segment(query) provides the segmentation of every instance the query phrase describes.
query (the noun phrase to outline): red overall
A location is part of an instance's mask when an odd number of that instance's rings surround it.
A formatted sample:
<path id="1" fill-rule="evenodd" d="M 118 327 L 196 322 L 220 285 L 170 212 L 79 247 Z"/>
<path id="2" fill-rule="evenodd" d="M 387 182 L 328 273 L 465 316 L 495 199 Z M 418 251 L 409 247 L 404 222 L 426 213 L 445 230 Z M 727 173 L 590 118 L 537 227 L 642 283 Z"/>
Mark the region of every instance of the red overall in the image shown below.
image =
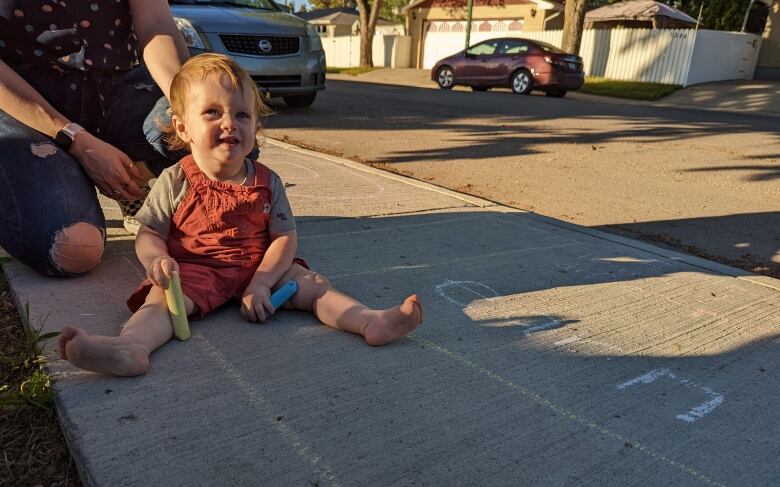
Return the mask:
<path id="1" fill-rule="evenodd" d="M 211 180 L 205 177 L 190 154 L 181 160 L 180 164 L 190 184 L 190 188 L 173 215 L 170 233 L 166 242 L 170 256 L 178 263 L 183 293 L 198 306 L 198 313 L 201 317 L 233 298 L 240 299 L 261 261 L 270 243 L 268 226 L 272 197 L 269 186 L 270 170 L 258 162 L 254 162 L 255 171 L 254 180 L 247 186 Z M 147 278 L 128 300 L 128 307 L 134 312 L 143 304 L 152 284 Z M 298 263 L 305 266 L 305 261 L 294 259 Z"/>

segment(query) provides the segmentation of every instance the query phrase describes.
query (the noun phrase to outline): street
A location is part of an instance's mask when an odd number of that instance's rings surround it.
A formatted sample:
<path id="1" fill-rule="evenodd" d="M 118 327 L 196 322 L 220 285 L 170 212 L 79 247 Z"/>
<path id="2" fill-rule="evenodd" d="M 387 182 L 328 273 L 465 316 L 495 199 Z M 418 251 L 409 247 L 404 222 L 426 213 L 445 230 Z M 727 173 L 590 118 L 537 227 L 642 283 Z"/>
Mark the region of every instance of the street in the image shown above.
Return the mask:
<path id="1" fill-rule="evenodd" d="M 663 108 L 644 103 L 577 96 L 561 99 L 536 96 L 522 97 L 499 91 L 473 93 L 331 80 L 311 108 L 295 110 L 282 106 L 266 122 L 266 136 L 411 176 L 437 185 L 570 222 L 647 240 L 742 268 L 780 277 L 780 213 L 776 211 L 780 170 L 780 126 L 775 118 L 685 109 Z"/>

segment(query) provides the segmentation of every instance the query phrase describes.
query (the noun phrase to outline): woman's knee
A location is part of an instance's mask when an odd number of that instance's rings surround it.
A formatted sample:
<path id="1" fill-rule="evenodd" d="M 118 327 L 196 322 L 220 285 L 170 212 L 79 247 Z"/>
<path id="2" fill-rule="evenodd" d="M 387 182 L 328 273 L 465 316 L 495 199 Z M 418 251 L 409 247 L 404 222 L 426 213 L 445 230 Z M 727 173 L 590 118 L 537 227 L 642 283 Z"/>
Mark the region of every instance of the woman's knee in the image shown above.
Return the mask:
<path id="1" fill-rule="evenodd" d="M 64 228 L 56 233 L 50 251 L 51 261 L 56 271 L 64 275 L 71 275 L 85 273 L 95 268 L 100 262 L 104 249 L 104 235 L 101 229 L 87 222 L 79 222 Z"/>

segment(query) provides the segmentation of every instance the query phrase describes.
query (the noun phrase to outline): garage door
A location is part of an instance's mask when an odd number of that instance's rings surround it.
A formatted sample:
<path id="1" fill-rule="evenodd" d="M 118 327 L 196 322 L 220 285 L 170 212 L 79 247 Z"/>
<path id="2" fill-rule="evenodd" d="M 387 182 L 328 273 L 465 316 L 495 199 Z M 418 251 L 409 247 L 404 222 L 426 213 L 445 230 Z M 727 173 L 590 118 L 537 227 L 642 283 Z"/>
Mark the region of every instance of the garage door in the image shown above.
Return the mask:
<path id="1" fill-rule="evenodd" d="M 423 69 L 430 69 L 438 60 L 458 52 L 465 48 L 465 33 L 466 21 L 431 21 L 425 23 L 425 33 L 423 45 Z M 503 19 L 501 20 L 473 20 L 470 39 L 470 44 L 475 44 L 483 40 L 498 37 L 515 37 L 521 35 L 523 23 L 522 19 Z"/>

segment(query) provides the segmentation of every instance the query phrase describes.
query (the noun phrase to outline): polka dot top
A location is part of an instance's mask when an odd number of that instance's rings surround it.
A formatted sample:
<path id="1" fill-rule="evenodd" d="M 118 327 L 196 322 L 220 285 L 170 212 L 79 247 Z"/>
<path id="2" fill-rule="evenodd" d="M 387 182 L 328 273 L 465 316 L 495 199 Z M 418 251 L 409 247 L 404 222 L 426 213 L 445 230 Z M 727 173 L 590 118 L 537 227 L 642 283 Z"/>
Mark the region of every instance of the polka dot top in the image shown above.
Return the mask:
<path id="1" fill-rule="evenodd" d="M 0 58 L 11 65 L 27 63 L 40 66 L 50 65 L 54 70 L 63 71 L 67 68 L 91 71 L 114 71 L 130 69 L 138 63 L 137 40 L 132 28 L 131 16 L 127 0 L 0 0 Z"/>

